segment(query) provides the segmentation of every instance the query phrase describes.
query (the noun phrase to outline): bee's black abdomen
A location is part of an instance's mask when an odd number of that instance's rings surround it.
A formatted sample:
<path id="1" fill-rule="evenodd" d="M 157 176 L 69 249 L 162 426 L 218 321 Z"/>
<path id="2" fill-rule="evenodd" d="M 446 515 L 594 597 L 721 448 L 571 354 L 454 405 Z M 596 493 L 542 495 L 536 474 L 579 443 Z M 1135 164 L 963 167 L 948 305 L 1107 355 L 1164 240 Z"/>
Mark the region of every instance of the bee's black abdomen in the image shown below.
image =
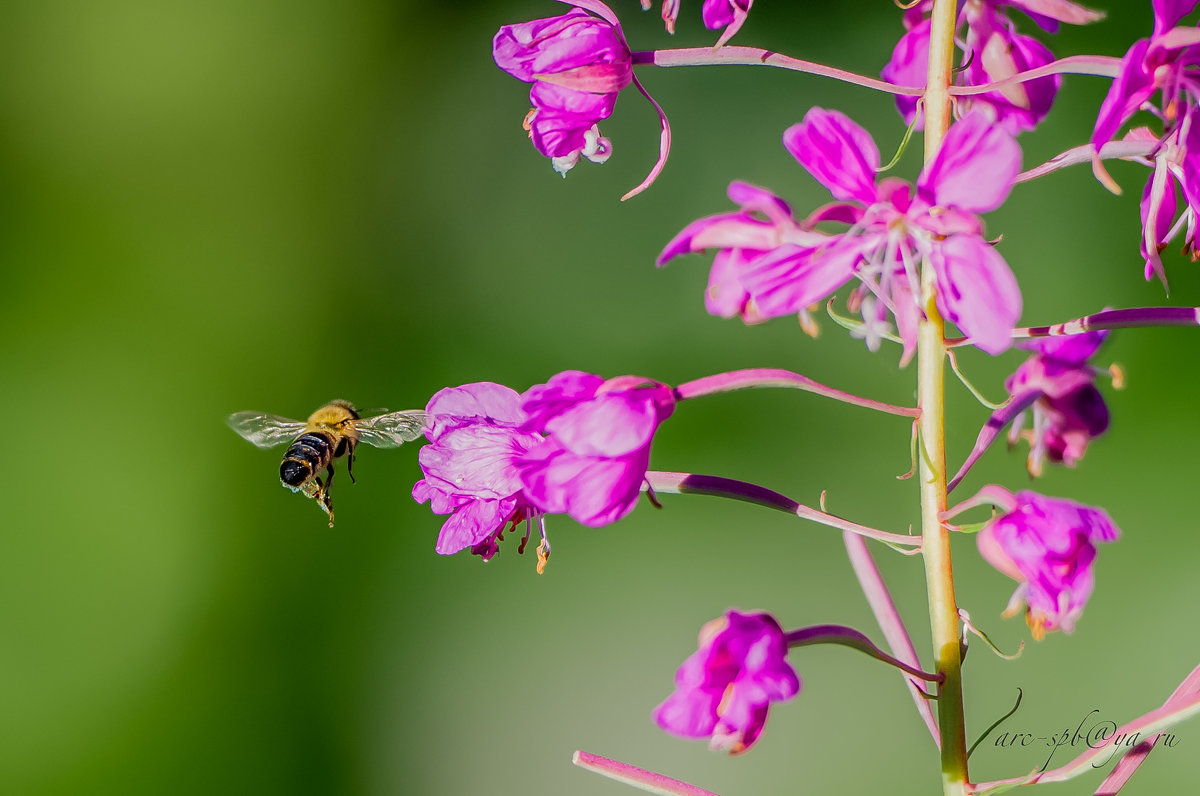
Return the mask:
<path id="1" fill-rule="evenodd" d="M 280 470 L 280 477 L 282 482 L 286 485 L 294 488 L 298 488 L 312 475 L 313 471 L 307 463 L 293 459 L 288 458 L 282 462 Z"/>
<path id="2" fill-rule="evenodd" d="M 309 432 L 302 435 L 293 442 L 286 452 L 280 470 L 281 481 L 289 487 L 298 488 L 308 481 L 318 472 L 329 465 L 333 452 L 332 442 L 326 434 L 318 432 Z"/>

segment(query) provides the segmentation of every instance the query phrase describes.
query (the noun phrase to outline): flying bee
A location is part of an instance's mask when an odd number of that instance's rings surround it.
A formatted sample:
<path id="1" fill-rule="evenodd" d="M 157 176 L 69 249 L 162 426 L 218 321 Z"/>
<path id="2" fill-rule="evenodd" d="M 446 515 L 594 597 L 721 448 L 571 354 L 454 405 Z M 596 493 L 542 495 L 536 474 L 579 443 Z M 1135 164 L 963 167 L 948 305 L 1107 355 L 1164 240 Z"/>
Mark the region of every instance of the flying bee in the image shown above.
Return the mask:
<path id="1" fill-rule="evenodd" d="M 422 410 L 399 411 L 362 418 L 352 404 L 342 400 L 334 400 L 314 411 L 305 422 L 264 413 L 249 411 L 232 414 L 226 422 L 237 433 L 261 449 L 290 443 L 280 466 L 280 477 L 283 485 L 316 500 L 329 517 L 329 526 L 334 527 L 334 517 L 330 492 L 334 476 L 334 461 L 346 456 L 346 468 L 353 484 L 352 467 L 356 445 L 362 442 L 381 448 L 395 447 L 419 437 L 426 430 L 427 416 Z M 323 468 L 328 476 L 323 481 L 318 475 Z"/>

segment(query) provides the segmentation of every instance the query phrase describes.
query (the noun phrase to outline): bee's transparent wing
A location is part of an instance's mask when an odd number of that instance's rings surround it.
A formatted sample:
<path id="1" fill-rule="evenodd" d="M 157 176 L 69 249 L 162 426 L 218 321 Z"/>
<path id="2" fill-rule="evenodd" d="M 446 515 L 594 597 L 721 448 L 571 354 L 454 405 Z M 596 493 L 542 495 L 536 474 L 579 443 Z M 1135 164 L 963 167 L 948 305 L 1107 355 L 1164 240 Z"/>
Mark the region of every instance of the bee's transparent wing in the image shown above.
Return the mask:
<path id="1" fill-rule="evenodd" d="M 260 448 L 268 448 L 277 446 L 293 440 L 305 430 L 306 423 L 260 412 L 245 411 L 232 414 L 227 420 L 228 425 L 239 435 Z"/>
<path id="2" fill-rule="evenodd" d="M 430 421 L 425 412 L 417 410 L 395 412 L 361 419 L 355 422 L 355 427 L 359 433 L 361 441 L 376 447 L 385 448 L 397 447 L 406 442 L 414 440 L 421 436 L 427 428 Z"/>

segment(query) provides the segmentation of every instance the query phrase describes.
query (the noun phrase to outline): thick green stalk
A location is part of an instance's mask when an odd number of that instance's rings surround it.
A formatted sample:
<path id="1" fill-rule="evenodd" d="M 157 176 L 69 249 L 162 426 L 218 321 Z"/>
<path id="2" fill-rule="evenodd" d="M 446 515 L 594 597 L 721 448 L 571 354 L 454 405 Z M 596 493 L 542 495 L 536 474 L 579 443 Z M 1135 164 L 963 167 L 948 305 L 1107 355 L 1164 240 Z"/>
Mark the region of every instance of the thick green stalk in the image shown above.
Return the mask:
<path id="1" fill-rule="evenodd" d="M 923 546 L 935 668 L 944 677 L 938 702 L 938 721 L 942 740 L 941 757 L 944 795 L 961 796 L 967 793 L 968 770 L 961 679 L 959 624 L 953 581 L 949 533 L 938 517 L 947 507 L 945 439 L 944 376 L 945 345 L 944 324 L 935 304 L 936 278 L 928 261 L 922 267 L 922 301 L 926 318 L 920 325 L 918 337 L 918 401 L 922 448 L 920 475 Z M 951 100 L 949 89 L 953 75 L 956 2 L 952 0 L 934 0 L 927 91 L 925 97 L 925 158 L 928 163 L 939 150 L 951 120 Z"/>

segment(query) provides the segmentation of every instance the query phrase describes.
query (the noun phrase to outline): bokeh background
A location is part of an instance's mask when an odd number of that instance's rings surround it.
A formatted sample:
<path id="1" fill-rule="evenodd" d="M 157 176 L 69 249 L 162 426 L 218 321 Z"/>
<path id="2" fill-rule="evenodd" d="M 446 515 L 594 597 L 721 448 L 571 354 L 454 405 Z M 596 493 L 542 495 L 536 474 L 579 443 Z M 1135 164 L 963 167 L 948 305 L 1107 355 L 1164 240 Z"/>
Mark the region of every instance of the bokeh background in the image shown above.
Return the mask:
<path id="1" fill-rule="evenodd" d="M 835 532 L 748 506 L 673 495 L 604 530 L 550 518 L 554 555 L 544 576 L 509 542 L 491 563 L 433 553 L 440 520 L 410 499 L 418 447 L 361 451 L 355 487 L 339 478 L 335 530 L 312 503 L 278 487 L 278 453 L 255 450 L 224 427 L 227 413 L 250 408 L 300 417 L 335 396 L 369 407 L 420 407 L 440 387 L 488 379 L 523 389 L 567 367 L 676 382 L 740 366 L 782 367 L 890 402 L 913 401 L 914 370 L 898 371 L 894 347 L 872 354 L 828 321 L 816 342 L 786 319 L 751 328 L 703 313 L 707 257 L 652 267 L 659 248 L 689 220 L 729 208 L 723 189 L 735 177 L 771 187 L 804 213 L 828 196 L 780 147 L 780 133 L 814 105 L 841 108 L 869 128 L 890 154 L 904 130 L 887 96 L 810 77 L 749 67 L 641 71 L 674 123 L 675 147 L 665 174 L 648 194 L 618 203 L 655 160 L 658 132 L 650 106 L 628 91 L 603 129 L 615 144 L 612 160 L 558 178 L 520 130 L 528 89 L 494 68 L 488 43 L 499 25 L 562 12 L 546 2 L 46 1 L 5 4 L 0 24 L 0 337 L 7 456 L 0 564 L 0 792 L 16 794 L 619 794 L 633 791 L 570 766 L 576 747 L 654 768 L 724 794 L 932 792 L 939 786 L 934 749 L 897 675 L 841 647 L 793 654 L 805 691 L 774 712 L 765 738 L 737 760 L 661 733 L 649 719 L 704 622 L 731 607 L 772 610 L 787 627 L 839 621 L 879 636 Z M 975 645 L 965 671 L 971 736 L 1004 713 L 1022 687 L 1026 703 L 1000 730 L 1047 737 L 1092 718 L 1120 722 L 1158 706 L 1197 661 L 1196 367 L 1200 330 L 1143 330 L 1116 334 L 1102 356 L 1127 370 L 1128 390 L 1104 389 L 1115 419 L 1078 470 L 1051 469 L 1036 488 L 1108 508 L 1126 536 L 1100 552 L 1097 590 L 1074 636 L 1054 635 L 1008 663 Z M 680 409 L 657 438 L 653 466 L 752 479 L 811 503 L 826 489 L 832 511 L 895 531 L 917 521 L 915 484 L 894 478 L 908 468 L 908 423 L 794 392 L 754 391 L 701 400 Z M 1200 272 L 1174 250 L 1167 255 L 1172 294 L 1140 277 L 1137 204 L 1146 169 L 1115 164 L 1125 196 L 1108 195 L 1082 166 L 1020 188 L 987 222 L 1024 288 L 1027 323 L 1050 323 L 1111 305 L 1200 304 Z M 894 6 L 760 0 L 738 40 L 875 75 L 902 29 Z M 979 561 L 971 538 L 955 539 L 959 601 L 1005 650 L 1028 637 L 1023 622 L 999 617 L 1014 584 Z M 1029 166 L 1086 139 L 1108 81 L 1073 76 L 1044 128 L 1021 139 Z M 1108 2 L 1109 20 L 1055 37 L 1056 52 L 1118 54 L 1152 27 L 1149 2 Z M 1155 753 L 1127 791 L 1150 794 L 1200 779 L 1198 724 L 1178 729 L 1179 747 Z M 616 2 L 634 49 L 711 44 L 689 0 L 673 40 L 632 0 Z M 920 650 L 929 647 L 920 561 L 876 550 Z M 1042 765 L 1048 749 L 998 749 L 988 740 L 971 760 L 978 779 L 1016 775 Z M 951 383 L 951 459 L 961 460 L 987 412 Z M 1027 484 L 1022 453 L 998 447 L 964 486 Z M 994 398 L 1021 355 L 962 357 L 973 379 Z M 1101 774 L 1053 790 L 1090 794 Z M 897 170 L 911 179 L 920 167 L 916 145 Z"/>

